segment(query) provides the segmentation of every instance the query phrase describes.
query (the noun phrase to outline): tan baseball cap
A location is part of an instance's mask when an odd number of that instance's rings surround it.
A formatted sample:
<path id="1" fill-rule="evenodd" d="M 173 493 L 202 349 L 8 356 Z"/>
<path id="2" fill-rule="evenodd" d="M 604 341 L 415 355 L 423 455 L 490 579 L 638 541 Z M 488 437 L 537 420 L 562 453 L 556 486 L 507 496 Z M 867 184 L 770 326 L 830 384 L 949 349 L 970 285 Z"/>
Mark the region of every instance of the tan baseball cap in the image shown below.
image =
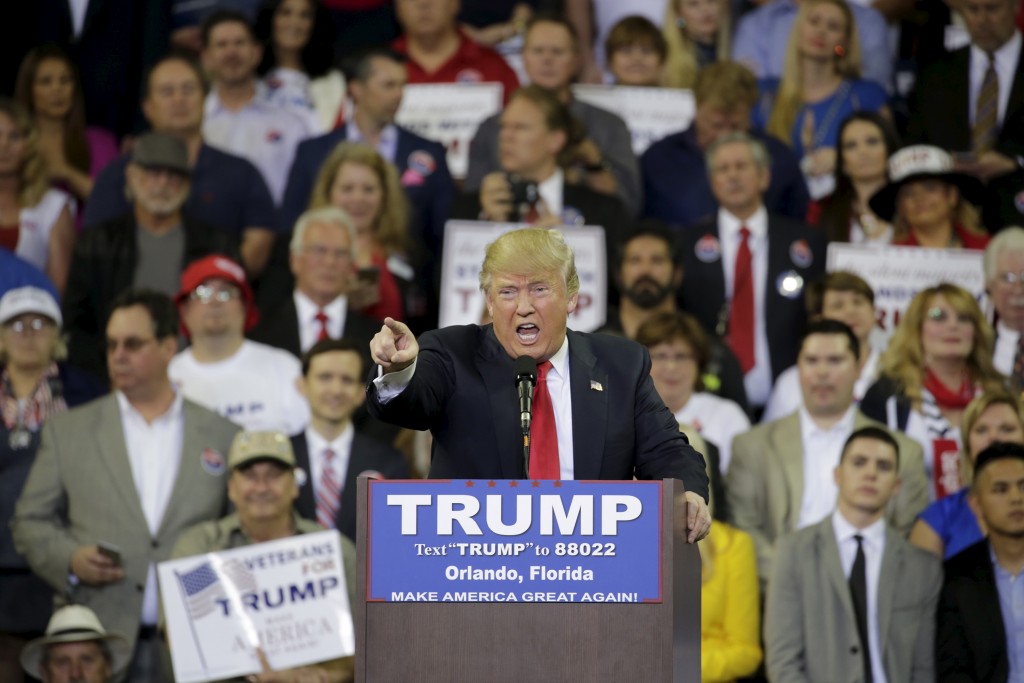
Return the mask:
<path id="1" fill-rule="evenodd" d="M 282 432 L 270 431 L 263 431 L 247 432 L 243 431 L 236 434 L 231 446 L 228 459 L 228 467 L 233 470 L 256 461 L 267 460 L 279 463 L 289 468 L 295 468 L 296 461 L 289 437 Z"/>

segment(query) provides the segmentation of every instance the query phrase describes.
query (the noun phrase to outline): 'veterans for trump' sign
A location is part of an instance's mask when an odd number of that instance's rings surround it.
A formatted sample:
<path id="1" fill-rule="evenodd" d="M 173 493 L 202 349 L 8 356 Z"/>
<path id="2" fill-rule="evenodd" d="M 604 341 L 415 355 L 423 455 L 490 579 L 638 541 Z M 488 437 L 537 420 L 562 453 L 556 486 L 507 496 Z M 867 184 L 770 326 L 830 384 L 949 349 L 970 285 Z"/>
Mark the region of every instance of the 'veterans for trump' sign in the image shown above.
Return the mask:
<path id="1" fill-rule="evenodd" d="M 257 649 L 261 648 L 273 670 L 282 670 L 354 654 L 354 634 L 338 532 L 324 531 L 235 549 L 163 562 L 158 565 L 160 588 L 176 682 L 196 683 L 262 672 Z"/>
<path id="2" fill-rule="evenodd" d="M 661 482 L 520 481 L 455 480 L 426 482 L 368 481 L 368 542 L 367 601 L 476 602 L 661 602 Z"/>

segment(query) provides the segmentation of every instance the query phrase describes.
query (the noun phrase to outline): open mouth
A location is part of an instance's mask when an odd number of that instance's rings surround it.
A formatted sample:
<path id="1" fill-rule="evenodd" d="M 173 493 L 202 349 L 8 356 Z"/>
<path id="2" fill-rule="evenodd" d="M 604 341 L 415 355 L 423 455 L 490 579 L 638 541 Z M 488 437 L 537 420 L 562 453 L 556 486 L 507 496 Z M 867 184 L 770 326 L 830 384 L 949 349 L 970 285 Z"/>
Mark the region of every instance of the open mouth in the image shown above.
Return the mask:
<path id="1" fill-rule="evenodd" d="M 516 327 L 516 333 L 517 337 L 521 343 L 529 345 L 535 342 L 539 335 L 539 329 L 534 323 L 524 323 Z"/>

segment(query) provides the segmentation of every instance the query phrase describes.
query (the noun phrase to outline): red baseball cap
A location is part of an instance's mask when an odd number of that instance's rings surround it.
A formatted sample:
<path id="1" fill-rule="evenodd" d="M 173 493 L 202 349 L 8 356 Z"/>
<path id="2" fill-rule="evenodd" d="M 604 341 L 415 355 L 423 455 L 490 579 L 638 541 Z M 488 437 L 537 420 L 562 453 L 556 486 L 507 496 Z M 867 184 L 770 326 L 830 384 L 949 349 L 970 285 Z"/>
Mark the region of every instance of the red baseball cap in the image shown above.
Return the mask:
<path id="1" fill-rule="evenodd" d="M 246 309 L 246 317 L 244 329 L 247 332 L 257 325 L 260 316 L 255 304 L 252 290 L 246 278 L 245 272 L 241 265 L 226 256 L 216 254 L 202 258 L 190 264 L 181 275 L 181 287 L 175 297 L 175 303 L 180 307 L 196 288 L 211 279 L 220 279 L 239 287 Z M 185 335 L 190 336 L 183 319 L 180 326 Z"/>

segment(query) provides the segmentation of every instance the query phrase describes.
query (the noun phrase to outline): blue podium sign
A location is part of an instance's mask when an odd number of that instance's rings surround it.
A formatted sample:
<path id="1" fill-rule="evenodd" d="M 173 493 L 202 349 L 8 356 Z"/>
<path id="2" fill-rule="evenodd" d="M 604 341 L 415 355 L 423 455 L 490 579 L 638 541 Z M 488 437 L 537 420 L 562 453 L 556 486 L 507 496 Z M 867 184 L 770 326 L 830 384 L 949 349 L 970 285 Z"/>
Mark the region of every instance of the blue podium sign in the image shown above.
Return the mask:
<path id="1" fill-rule="evenodd" d="M 662 483 L 658 481 L 630 482 L 585 481 L 455 480 L 418 482 L 374 480 L 368 481 L 367 565 L 367 600 L 391 602 L 661 602 Z"/>

